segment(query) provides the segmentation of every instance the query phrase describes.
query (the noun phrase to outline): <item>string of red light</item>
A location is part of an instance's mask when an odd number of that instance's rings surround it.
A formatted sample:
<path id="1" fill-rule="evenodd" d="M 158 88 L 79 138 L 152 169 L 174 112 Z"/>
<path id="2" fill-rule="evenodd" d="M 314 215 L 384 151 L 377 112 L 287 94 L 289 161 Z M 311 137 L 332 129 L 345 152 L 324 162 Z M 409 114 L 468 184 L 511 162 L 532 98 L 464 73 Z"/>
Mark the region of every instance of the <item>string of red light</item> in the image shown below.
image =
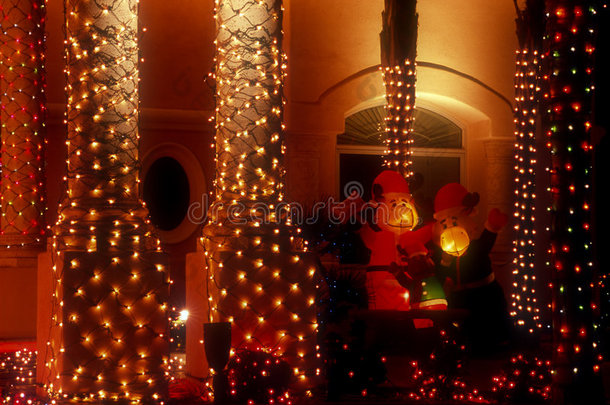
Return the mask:
<path id="1" fill-rule="evenodd" d="M 45 231 L 44 214 L 46 207 L 44 195 L 44 167 L 46 99 L 45 94 L 45 50 L 44 33 L 46 10 L 46 0 L 3 2 L 0 6 L 1 28 L 0 51 L 0 102 L 1 106 L 0 115 L 1 128 L 0 167 L 1 171 L 0 188 L 0 245 L 11 246 L 40 245 Z"/>
<path id="2" fill-rule="evenodd" d="M 598 397 L 600 363 L 602 359 L 597 338 L 598 315 L 594 288 L 597 275 L 593 257 L 591 227 L 591 205 L 592 145 L 590 141 L 591 130 L 593 125 L 592 104 L 594 89 L 594 58 L 595 54 L 597 1 L 585 1 L 549 0 L 546 4 L 548 21 L 545 42 L 546 60 L 544 101 L 547 106 L 545 128 L 551 160 L 549 190 L 552 196 L 551 214 L 552 220 L 548 229 L 551 239 L 551 263 L 553 270 L 552 287 L 553 291 L 554 373 L 557 395 L 564 396 L 556 400 L 578 403 L 588 397 L 592 399 Z"/>

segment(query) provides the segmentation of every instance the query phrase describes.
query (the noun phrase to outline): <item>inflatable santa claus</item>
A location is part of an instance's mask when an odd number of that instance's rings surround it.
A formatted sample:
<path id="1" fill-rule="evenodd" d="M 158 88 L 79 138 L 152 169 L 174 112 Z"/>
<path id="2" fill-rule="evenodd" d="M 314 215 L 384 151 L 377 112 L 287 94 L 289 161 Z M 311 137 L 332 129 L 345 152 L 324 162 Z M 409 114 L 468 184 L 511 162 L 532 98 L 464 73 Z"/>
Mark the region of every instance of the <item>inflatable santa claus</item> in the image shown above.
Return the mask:
<path id="1" fill-rule="evenodd" d="M 494 245 L 498 233 L 508 221 L 508 217 L 497 209 L 491 209 L 482 232 L 475 216 L 479 197 L 478 193 L 471 193 L 459 183 L 451 183 L 444 186 L 437 192 L 434 202 L 434 217 L 436 221 L 434 225 L 433 239 L 437 247 L 433 255 L 436 264 L 437 274 L 446 281 L 445 287 L 448 292 L 449 308 L 467 309 L 468 313 L 464 327 L 474 350 L 489 348 L 507 340 L 509 333 L 507 305 L 502 288 L 495 278 L 489 255 Z"/>
<path id="2" fill-rule="evenodd" d="M 442 287 L 434 275 L 435 266 L 424 245 L 432 238 L 432 225 L 427 225 L 414 230 L 421 223 L 407 183 L 404 177 L 395 171 L 385 170 L 374 179 L 372 190 L 373 200 L 362 209 L 370 211 L 364 213 L 368 219 L 360 231 L 361 238 L 371 254 L 367 269 L 367 291 L 369 295 L 369 309 L 409 310 L 413 308 L 444 309 L 447 305 Z"/>

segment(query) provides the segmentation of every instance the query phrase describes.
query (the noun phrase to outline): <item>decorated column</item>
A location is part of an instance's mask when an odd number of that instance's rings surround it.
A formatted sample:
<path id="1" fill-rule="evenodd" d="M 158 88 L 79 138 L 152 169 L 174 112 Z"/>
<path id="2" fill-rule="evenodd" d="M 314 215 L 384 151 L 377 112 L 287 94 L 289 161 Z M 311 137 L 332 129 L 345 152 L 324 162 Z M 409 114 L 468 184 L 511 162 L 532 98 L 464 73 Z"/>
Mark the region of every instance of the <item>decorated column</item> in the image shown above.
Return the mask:
<path id="1" fill-rule="evenodd" d="M 545 44 L 547 67 L 545 74 L 546 131 L 551 159 L 549 190 L 552 196 L 550 233 L 551 243 L 551 263 L 553 270 L 553 327 L 555 344 L 554 361 L 554 401 L 559 404 L 599 403 L 602 399 L 600 371 L 601 356 L 598 345 L 598 304 L 594 288 L 598 277 L 594 262 L 591 229 L 591 205 L 592 145 L 590 138 L 593 125 L 592 103 L 594 88 L 594 62 L 597 24 L 596 19 L 598 2 L 586 0 L 575 1 L 561 0 L 548 0 L 546 4 L 548 19 Z"/>
<path id="2" fill-rule="evenodd" d="M 0 120 L 1 124 L 0 187 L 0 246 L 16 247 L 41 245 L 44 232 L 44 144 L 45 100 L 44 53 L 45 0 L 5 0 L 0 2 L 1 31 L 0 48 Z"/>
<path id="3" fill-rule="evenodd" d="M 216 0 L 216 29 L 216 165 L 215 202 L 209 211 L 210 223 L 204 228 L 203 237 L 207 266 L 207 292 L 210 306 L 208 320 L 214 322 L 227 321 L 232 323 L 232 348 L 235 353 L 261 350 L 284 358 L 291 364 L 294 376 L 309 387 L 316 372 L 313 362 L 316 357 L 315 342 L 316 328 L 314 269 L 296 229 L 285 215 L 287 206 L 284 202 L 284 136 L 282 123 L 284 60 L 282 53 L 282 0 Z"/>
<path id="4" fill-rule="evenodd" d="M 44 0 L 1 0 L 0 5 L 0 320 L 0 338 L 8 339 L 34 337 L 36 333 L 36 270 L 37 256 L 44 247 L 45 236 L 44 163 L 45 139 L 45 50 L 44 35 L 46 9 Z M 25 287 L 18 292 L 15 288 L 16 283 Z"/>
<path id="5" fill-rule="evenodd" d="M 524 9 L 517 9 L 517 35 L 519 42 L 519 48 L 516 52 L 515 99 L 514 115 L 515 129 L 514 167 L 515 171 L 514 212 L 513 279 L 513 288 L 510 313 L 518 330 L 533 334 L 542 330 L 541 305 L 537 296 L 536 253 L 536 167 L 537 161 L 536 134 L 538 130 L 540 111 L 542 44 L 544 23 L 544 4 L 542 0 L 528 0 Z"/>
<path id="6" fill-rule="evenodd" d="M 386 92 L 386 116 L 385 120 L 386 142 L 386 150 L 384 154 L 384 166 L 390 169 L 397 170 L 408 180 L 412 175 L 411 151 L 415 98 L 417 32 L 418 16 L 416 12 L 416 0 L 385 0 L 385 10 L 383 14 L 383 29 L 381 33 L 381 66 Z"/>
<path id="7" fill-rule="evenodd" d="M 138 159 L 138 17 L 137 0 L 65 0 L 67 131 L 67 161 L 66 192 L 59 208 L 59 218 L 53 233 L 51 267 L 54 279 L 51 330 L 48 344 L 40 354 L 45 356 L 47 371 L 44 383 L 50 393 L 61 400 L 78 401 L 88 398 L 129 399 L 162 398 L 164 389 L 163 361 L 166 357 L 167 320 L 166 305 L 168 282 L 164 256 L 146 218 L 147 212 L 139 198 Z"/>

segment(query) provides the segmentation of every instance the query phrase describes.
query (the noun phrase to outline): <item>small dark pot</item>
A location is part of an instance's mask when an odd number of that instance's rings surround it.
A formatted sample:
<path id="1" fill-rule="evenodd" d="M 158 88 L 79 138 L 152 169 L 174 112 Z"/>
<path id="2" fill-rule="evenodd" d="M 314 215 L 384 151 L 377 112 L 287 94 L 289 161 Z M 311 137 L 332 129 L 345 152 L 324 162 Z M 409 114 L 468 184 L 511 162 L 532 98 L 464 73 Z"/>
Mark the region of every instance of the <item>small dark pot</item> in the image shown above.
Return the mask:
<path id="1" fill-rule="evenodd" d="M 214 369 L 215 373 L 213 380 L 214 404 L 225 404 L 229 402 L 229 386 L 226 372 L 224 370 L 229 360 L 231 343 L 231 322 L 220 322 L 218 323 L 208 323 L 204 324 L 204 347 L 209 366 Z"/>

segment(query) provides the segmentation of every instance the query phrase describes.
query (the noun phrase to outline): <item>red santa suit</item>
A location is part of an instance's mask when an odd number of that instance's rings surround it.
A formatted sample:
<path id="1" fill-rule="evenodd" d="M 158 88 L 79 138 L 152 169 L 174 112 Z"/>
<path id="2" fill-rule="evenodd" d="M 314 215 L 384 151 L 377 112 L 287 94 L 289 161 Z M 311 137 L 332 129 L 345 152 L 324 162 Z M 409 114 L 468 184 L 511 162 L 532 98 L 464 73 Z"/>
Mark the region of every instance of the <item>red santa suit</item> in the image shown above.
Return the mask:
<path id="1" fill-rule="evenodd" d="M 410 310 L 409 290 L 397 278 L 397 274 L 408 278 L 403 272 L 408 264 L 403 253 L 398 250 L 397 245 L 406 248 L 416 243 L 422 245 L 426 243 L 432 238 L 432 226 L 426 226 L 416 231 L 411 230 L 417 225 L 418 217 L 406 180 L 397 172 L 386 170 L 377 177 L 373 184 L 373 192 L 375 199 L 375 204 L 364 209 L 375 209 L 374 219 L 372 224 L 367 223 L 361 228 L 360 235 L 366 247 L 372 251 L 367 268 L 367 289 L 369 296 L 369 309 Z"/>

